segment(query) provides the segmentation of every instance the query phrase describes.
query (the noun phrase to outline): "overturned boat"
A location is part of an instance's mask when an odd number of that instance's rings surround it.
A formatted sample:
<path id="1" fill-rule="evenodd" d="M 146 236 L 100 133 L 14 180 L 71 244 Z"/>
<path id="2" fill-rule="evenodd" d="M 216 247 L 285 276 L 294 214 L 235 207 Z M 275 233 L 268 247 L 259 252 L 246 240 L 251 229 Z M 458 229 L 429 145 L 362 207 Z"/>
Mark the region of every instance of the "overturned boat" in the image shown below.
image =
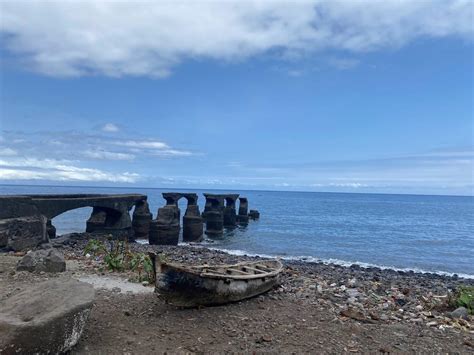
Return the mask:
<path id="1" fill-rule="evenodd" d="M 278 276 L 284 266 L 277 260 L 264 260 L 252 262 L 244 262 L 232 265 L 210 265 L 190 266 L 161 262 L 155 253 L 150 253 L 156 278 L 155 291 L 170 304 L 183 307 L 189 307 L 217 305 L 238 301 L 258 295 L 268 291 L 278 283 Z"/>

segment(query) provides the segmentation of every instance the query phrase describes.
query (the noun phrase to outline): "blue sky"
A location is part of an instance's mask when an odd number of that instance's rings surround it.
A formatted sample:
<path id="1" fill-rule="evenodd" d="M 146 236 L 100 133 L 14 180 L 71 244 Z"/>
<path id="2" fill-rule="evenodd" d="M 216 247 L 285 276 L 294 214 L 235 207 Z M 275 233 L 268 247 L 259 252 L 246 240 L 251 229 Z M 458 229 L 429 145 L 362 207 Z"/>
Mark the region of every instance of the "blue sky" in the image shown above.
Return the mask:
<path id="1" fill-rule="evenodd" d="M 194 4 L 103 2 L 62 2 L 34 3 L 2 1 L 0 23 L 1 38 L 0 127 L 0 183 L 167 187 L 438 194 L 474 194 L 473 111 L 473 10 L 470 1 L 370 2 L 301 2 L 297 5 L 279 2 L 201 2 Z"/>

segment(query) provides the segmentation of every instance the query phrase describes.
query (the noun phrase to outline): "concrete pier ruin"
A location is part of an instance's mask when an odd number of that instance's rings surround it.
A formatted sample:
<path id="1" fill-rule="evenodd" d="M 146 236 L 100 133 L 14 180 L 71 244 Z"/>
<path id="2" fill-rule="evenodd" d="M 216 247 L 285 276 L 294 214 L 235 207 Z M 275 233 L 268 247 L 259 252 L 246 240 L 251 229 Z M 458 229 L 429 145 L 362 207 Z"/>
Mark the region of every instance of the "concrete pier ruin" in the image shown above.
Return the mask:
<path id="1" fill-rule="evenodd" d="M 178 245 L 181 229 L 181 213 L 177 202 L 182 198 L 188 200 L 182 223 L 184 242 L 197 242 L 203 239 L 205 223 L 205 233 L 210 236 L 223 235 L 224 228 L 234 228 L 237 224 L 246 225 L 249 219 L 258 219 L 259 213 L 255 210 L 248 211 L 248 202 L 246 197 L 239 197 L 239 194 L 216 194 L 204 193 L 206 201 L 204 210 L 201 216 L 198 204 L 198 195 L 194 193 L 168 192 L 162 194 L 167 203 L 159 209 L 154 220 L 145 195 L 135 194 L 108 195 L 104 194 L 77 194 L 0 196 L 0 249 L 18 251 L 31 249 L 48 242 L 56 236 L 56 229 L 52 222 L 53 218 L 67 211 L 84 207 L 92 207 L 92 212 L 86 224 L 86 232 L 111 235 L 117 239 L 131 240 L 148 238 L 150 244 L 169 245 Z M 132 219 L 129 211 L 134 207 Z M 236 204 L 239 199 L 238 214 Z"/>
<path id="2" fill-rule="evenodd" d="M 186 193 L 171 192 L 167 193 L 162 193 L 163 197 L 166 201 L 166 205 L 158 210 L 157 219 L 152 221 L 150 227 L 149 243 L 163 245 L 177 245 L 179 241 L 180 229 L 180 218 L 181 212 L 178 206 L 178 201 L 184 197 L 187 201 L 187 206 L 183 220 L 183 241 L 190 242 L 198 241 L 202 239 L 203 231 L 203 221 L 197 204 L 198 196 L 194 193 Z"/>
<path id="3" fill-rule="evenodd" d="M 93 212 L 87 223 L 87 232 L 110 234 L 117 238 L 134 239 L 134 232 L 129 212 L 133 206 L 147 201 L 147 196 L 139 194 L 108 195 L 96 194 L 66 194 L 64 195 L 36 195 L 0 196 L 0 248 L 17 251 L 33 248 L 43 243 L 47 243 L 56 233 L 51 221 L 55 217 L 70 210 L 85 207 L 93 207 Z"/>

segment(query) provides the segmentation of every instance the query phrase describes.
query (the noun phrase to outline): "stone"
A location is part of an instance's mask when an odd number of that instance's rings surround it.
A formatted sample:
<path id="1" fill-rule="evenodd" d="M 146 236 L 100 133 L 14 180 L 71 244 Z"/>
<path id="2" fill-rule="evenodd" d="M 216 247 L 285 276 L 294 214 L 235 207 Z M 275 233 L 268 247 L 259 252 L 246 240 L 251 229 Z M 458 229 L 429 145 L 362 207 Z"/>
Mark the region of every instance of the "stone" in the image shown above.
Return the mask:
<path id="1" fill-rule="evenodd" d="M 50 273 L 64 272 L 66 269 L 66 265 L 63 254 L 56 249 L 53 248 L 44 250 L 42 249 L 33 251 L 25 255 L 18 263 L 16 268 L 18 271 L 41 272 L 52 272 Z"/>
<path id="2" fill-rule="evenodd" d="M 254 219 L 259 219 L 260 215 L 260 214 L 258 210 L 250 210 L 248 215 L 250 219 L 256 220 Z"/>
<path id="3" fill-rule="evenodd" d="M 468 310 L 464 307 L 459 307 L 453 311 L 449 313 L 449 316 L 452 318 L 457 319 L 462 318 L 460 319 L 468 320 Z"/>
<path id="4" fill-rule="evenodd" d="M 78 341 L 86 325 L 94 300 L 94 291 L 91 285 L 72 279 L 60 278 L 53 280 L 49 280 L 36 285 L 30 286 L 18 293 L 11 296 L 0 303 L 0 353 L 5 354 L 21 353 L 25 354 L 44 353 L 52 354 L 63 353 L 71 349 Z"/>
<path id="5" fill-rule="evenodd" d="M 26 251 L 36 247 L 43 243 L 49 242 L 46 226 L 47 218 L 42 215 L 4 219 L 0 220 L 0 248 L 16 251 Z"/>

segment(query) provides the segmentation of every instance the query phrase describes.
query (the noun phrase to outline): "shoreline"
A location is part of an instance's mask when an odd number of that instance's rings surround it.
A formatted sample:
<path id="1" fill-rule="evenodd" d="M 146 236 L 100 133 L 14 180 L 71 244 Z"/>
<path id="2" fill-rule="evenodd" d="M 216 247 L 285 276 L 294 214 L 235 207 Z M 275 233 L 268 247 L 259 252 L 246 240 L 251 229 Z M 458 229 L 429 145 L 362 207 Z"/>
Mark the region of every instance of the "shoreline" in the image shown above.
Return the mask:
<path id="1" fill-rule="evenodd" d="M 228 305 L 184 310 L 167 304 L 153 292 L 153 287 L 128 281 L 130 274 L 105 271 L 100 261 L 84 255 L 83 249 L 87 242 L 87 235 L 76 235 L 52 241 L 53 245 L 64 253 L 68 265 L 66 272 L 59 274 L 38 274 L 15 271 L 15 264 L 19 258 L 9 254 L 0 254 L 0 287 L 6 291 L 0 298 L 10 297 L 27 285 L 58 277 L 71 277 L 91 283 L 96 289 L 96 301 L 84 333 L 71 354 L 104 353 L 198 353 L 259 352 L 302 353 L 310 351 L 323 353 L 356 352 L 422 352 L 428 349 L 434 352 L 465 353 L 474 351 L 474 317 L 469 315 L 468 320 L 456 320 L 449 317 L 450 310 L 445 304 L 446 297 L 460 286 L 474 286 L 474 280 L 439 275 L 361 267 L 357 265 L 345 266 L 296 260 L 285 260 L 278 286 L 265 294 Z M 188 264 L 208 264 L 231 263 L 262 258 L 246 255 L 234 255 L 218 250 L 188 245 L 174 246 L 158 246 L 129 243 L 132 252 L 163 252 L 169 261 Z"/>
<path id="2" fill-rule="evenodd" d="M 451 278 L 469 280 L 474 280 L 474 274 L 470 274 L 442 271 L 430 271 L 418 268 L 387 266 L 358 261 L 354 262 L 331 258 L 327 259 L 310 256 L 287 256 L 267 254 L 251 253 L 244 250 L 213 247 L 209 244 L 195 243 L 188 243 L 180 242 L 177 246 L 186 246 L 206 249 L 224 252 L 231 255 L 264 258 L 272 259 L 273 258 L 284 260 L 288 262 L 296 261 L 295 262 L 311 263 L 329 265 L 335 265 L 349 268 L 355 266 L 365 269 L 391 270 L 397 272 L 401 272 L 409 274 L 416 273 L 414 274 L 433 275 Z M 148 243 L 136 243 L 143 245 L 148 245 Z"/>

